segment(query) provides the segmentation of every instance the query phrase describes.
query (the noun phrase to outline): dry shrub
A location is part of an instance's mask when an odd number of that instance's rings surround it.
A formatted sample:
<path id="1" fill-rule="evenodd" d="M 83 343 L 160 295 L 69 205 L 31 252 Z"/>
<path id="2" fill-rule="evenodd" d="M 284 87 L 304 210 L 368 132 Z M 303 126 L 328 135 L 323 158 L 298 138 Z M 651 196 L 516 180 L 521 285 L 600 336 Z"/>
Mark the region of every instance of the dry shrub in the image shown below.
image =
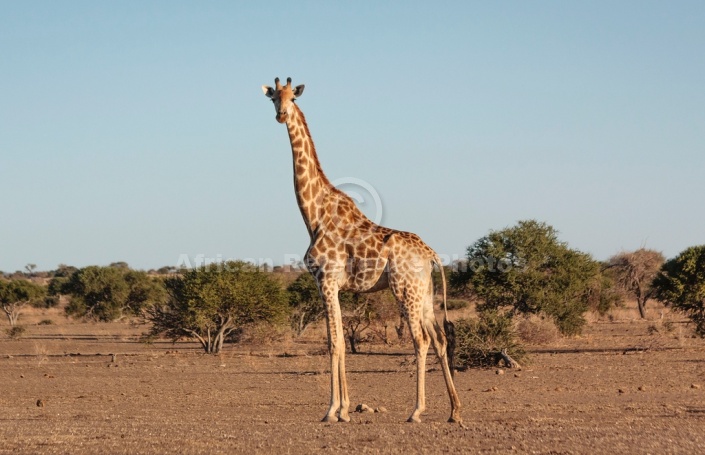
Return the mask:
<path id="1" fill-rule="evenodd" d="M 492 310 L 478 313 L 478 318 L 470 318 L 460 319 L 455 322 L 456 346 L 456 364 L 460 370 L 475 367 L 488 367 L 497 365 L 502 358 L 501 353 L 504 352 L 516 361 L 521 363 L 527 356 L 521 343 L 517 339 L 517 335 L 512 318 L 508 315 Z"/>
<path id="2" fill-rule="evenodd" d="M 464 309 L 468 307 L 469 306 L 469 302 L 468 300 L 458 299 L 448 299 L 446 303 L 447 304 L 447 308 L 450 312 L 450 310 L 455 310 Z"/>
<path id="3" fill-rule="evenodd" d="M 259 323 L 257 324 L 251 324 L 233 333 L 231 340 L 235 342 L 262 345 L 271 345 L 277 343 L 283 343 L 291 340 L 292 334 L 289 327 L 281 325 L 276 325 L 265 323 Z"/>
<path id="4" fill-rule="evenodd" d="M 26 331 L 25 327 L 20 325 L 16 325 L 6 330 L 6 332 L 9 338 L 17 340 L 18 339 L 22 337 Z"/>
<path id="5" fill-rule="evenodd" d="M 520 318 L 517 324 L 517 332 L 522 341 L 531 344 L 546 344 L 554 342 L 560 338 L 560 332 L 552 320 L 542 315 L 531 314 L 524 317 Z"/>

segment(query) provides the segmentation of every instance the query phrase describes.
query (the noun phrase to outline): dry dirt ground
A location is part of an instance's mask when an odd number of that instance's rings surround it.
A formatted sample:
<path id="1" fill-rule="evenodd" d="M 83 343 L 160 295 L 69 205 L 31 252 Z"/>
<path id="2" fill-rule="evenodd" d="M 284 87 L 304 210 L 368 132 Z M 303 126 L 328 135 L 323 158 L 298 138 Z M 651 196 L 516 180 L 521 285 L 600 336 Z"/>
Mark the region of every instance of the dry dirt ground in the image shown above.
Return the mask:
<path id="1" fill-rule="evenodd" d="M 425 453 L 448 452 L 475 453 L 705 453 L 705 342 L 692 338 L 684 322 L 640 321 L 630 317 L 592 322 L 582 336 L 530 348 L 531 362 L 520 371 L 485 369 L 457 373 L 456 382 L 463 405 L 464 427 L 446 422 L 450 410 L 438 364 L 429 361 L 427 411 L 421 424 L 405 423 L 413 407 L 415 377 L 411 346 L 384 347 L 363 345 L 368 354 L 348 356 L 348 374 L 352 407 L 359 403 L 388 409 L 386 413 L 353 413 L 351 423 L 328 424 L 319 422 L 326 410 L 329 379 L 323 341 L 255 346 L 229 345 L 222 356 L 204 356 L 193 343 L 142 343 L 137 340 L 144 328 L 121 324 L 91 324 L 71 322 L 56 313 L 25 317 L 27 331 L 20 341 L 5 337 L 6 322 L 0 335 L 0 454 L 13 453 L 297 453 L 353 451 L 357 453 Z M 55 322 L 51 325 L 36 325 L 47 316 Z"/>

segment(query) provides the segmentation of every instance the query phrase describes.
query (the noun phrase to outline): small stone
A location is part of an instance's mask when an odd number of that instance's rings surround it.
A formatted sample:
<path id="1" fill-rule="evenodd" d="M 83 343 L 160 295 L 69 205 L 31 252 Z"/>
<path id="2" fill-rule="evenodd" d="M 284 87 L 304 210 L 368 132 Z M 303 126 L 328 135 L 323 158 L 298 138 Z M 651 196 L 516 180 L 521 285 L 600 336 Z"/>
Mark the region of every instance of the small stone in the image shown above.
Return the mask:
<path id="1" fill-rule="evenodd" d="M 621 394 L 625 394 L 626 392 L 625 390 L 620 388 L 619 390 L 618 388 L 618 393 Z"/>
<path id="2" fill-rule="evenodd" d="M 518 373 L 514 373 L 514 377 L 517 378 L 521 377 L 522 376 Z"/>
<path id="3" fill-rule="evenodd" d="M 698 384 L 693 383 L 690 387 L 693 389 L 699 389 L 702 387 Z"/>
<path id="4" fill-rule="evenodd" d="M 499 389 L 495 386 L 492 387 L 483 391 L 484 392 L 495 392 Z"/>
<path id="5" fill-rule="evenodd" d="M 502 375 L 506 372 L 505 371 L 501 369 L 497 369 L 496 372 L 497 375 Z"/>
<path id="6" fill-rule="evenodd" d="M 21 374 L 20 377 L 20 378 L 24 378 L 25 376 Z"/>
<path id="7" fill-rule="evenodd" d="M 646 392 L 647 387 L 644 385 L 642 385 L 638 387 L 638 391 L 644 392 L 645 390 Z"/>
<path id="8" fill-rule="evenodd" d="M 44 407 L 45 405 L 44 401 L 42 399 L 38 399 L 36 403 L 36 406 L 39 407 Z"/>
<path id="9" fill-rule="evenodd" d="M 379 413 L 384 413 L 388 412 L 386 408 L 381 406 L 376 408 L 375 408 L 374 412 Z"/>
<path id="10" fill-rule="evenodd" d="M 555 390 L 556 392 L 560 392 L 564 391 L 564 388 L 560 387 L 556 387 Z"/>
<path id="11" fill-rule="evenodd" d="M 360 404 L 356 406 L 355 412 L 362 413 L 372 413 L 375 411 L 367 405 L 365 404 Z"/>

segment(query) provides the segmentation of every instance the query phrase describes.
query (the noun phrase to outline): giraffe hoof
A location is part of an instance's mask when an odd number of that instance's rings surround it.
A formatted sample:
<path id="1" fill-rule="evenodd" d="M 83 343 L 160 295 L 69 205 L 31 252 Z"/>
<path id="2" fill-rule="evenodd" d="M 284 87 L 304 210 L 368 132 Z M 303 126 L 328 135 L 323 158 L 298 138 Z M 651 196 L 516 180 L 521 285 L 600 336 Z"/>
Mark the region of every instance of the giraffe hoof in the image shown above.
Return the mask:
<path id="1" fill-rule="evenodd" d="M 327 415 L 320 421 L 330 423 L 338 422 L 338 417 L 334 415 Z"/>
<path id="2" fill-rule="evenodd" d="M 421 421 L 420 417 L 413 415 L 408 418 L 407 422 L 412 423 L 421 423 Z"/>
<path id="3" fill-rule="evenodd" d="M 340 413 L 338 419 L 338 421 L 343 422 L 350 422 L 350 417 L 347 412 L 343 413 Z"/>

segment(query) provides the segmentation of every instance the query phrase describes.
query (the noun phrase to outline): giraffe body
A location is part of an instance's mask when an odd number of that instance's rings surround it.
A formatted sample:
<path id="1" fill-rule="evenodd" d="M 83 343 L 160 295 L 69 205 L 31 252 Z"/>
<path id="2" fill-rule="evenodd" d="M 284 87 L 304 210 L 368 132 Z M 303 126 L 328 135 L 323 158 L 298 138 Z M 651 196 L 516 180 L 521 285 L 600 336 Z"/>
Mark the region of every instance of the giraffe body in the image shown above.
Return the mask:
<path id="1" fill-rule="evenodd" d="M 417 401 L 409 421 L 418 422 L 425 407 L 425 367 L 428 348 L 431 344 L 440 360 L 451 404 L 450 421 L 460 422 L 460 403 L 453 381 L 446 350 L 447 342 L 445 333 L 436 320 L 433 308 L 433 286 L 431 276 L 434 262 L 443 270 L 438 255 L 415 234 L 379 226 L 368 219 L 357 207 L 351 198 L 333 186 L 322 171 L 304 115 L 293 101 L 303 93 L 303 84 L 292 89 L 290 78 L 284 87 L 276 80 L 276 88 L 263 86 L 264 93 L 274 102 L 277 122 L 286 124 L 293 153 L 295 194 L 311 240 L 304 259 L 306 266 L 315 278 L 325 307 L 331 372 L 331 400 L 324 421 L 349 421 L 349 405 L 345 369 L 345 344 L 338 293 L 342 290 L 357 292 L 372 292 L 389 287 L 398 303 L 403 317 L 407 320 L 414 343 L 417 365 Z"/>

